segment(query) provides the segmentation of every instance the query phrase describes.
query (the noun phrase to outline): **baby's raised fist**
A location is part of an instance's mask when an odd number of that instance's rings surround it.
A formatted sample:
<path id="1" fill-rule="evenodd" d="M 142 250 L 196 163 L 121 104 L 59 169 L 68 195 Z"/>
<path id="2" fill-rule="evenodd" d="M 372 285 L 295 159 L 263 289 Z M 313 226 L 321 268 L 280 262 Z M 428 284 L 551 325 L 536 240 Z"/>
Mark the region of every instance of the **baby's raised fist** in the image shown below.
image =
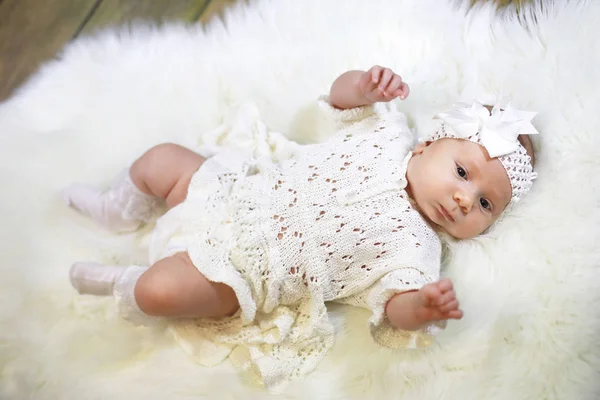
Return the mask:
<path id="1" fill-rule="evenodd" d="M 362 75 L 358 83 L 359 89 L 363 96 L 371 102 L 388 102 L 398 97 L 402 100 L 406 99 L 410 91 L 408 85 L 402 81 L 401 76 L 397 74 L 389 68 L 385 68 L 377 65 L 375 65 Z"/>

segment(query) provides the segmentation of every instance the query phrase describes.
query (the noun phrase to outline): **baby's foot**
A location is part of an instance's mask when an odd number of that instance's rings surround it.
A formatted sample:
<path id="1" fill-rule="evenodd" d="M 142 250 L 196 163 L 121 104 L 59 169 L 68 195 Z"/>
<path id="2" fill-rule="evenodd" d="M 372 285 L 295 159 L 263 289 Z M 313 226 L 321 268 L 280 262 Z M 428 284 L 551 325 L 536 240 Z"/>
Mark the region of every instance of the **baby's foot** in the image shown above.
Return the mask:
<path id="1" fill-rule="evenodd" d="M 73 287 L 81 294 L 88 294 L 100 296 L 108 296 L 113 294 L 113 288 L 117 279 L 125 272 L 126 267 L 105 265 L 94 262 L 77 262 L 72 265 L 69 274 L 70 280 Z"/>
<path id="2" fill-rule="evenodd" d="M 450 319 L 462 319 L 463 313 L 459 307 L 459 303 L 456 296 L 451 279 L 442 279 L 440 281 L 428 284 L 422 287 L 417 293 L 415 297 L 415 315 L 419 322 L 425 324 L 431 322 Z"/>
<path id="3" fill-rule="evenodd" d="M 131 232 L 136 230 L 142 223 L 136 220 L 125 218 L 123 214 L 131 196 L 124 195 L 113 190 L 103 191 L 88 185 L 80 184 L 73 184 L 62 191 L 62 195 L 66 204 L 83 214 L 91 218 L 109 230 L 115 232 Z"/>

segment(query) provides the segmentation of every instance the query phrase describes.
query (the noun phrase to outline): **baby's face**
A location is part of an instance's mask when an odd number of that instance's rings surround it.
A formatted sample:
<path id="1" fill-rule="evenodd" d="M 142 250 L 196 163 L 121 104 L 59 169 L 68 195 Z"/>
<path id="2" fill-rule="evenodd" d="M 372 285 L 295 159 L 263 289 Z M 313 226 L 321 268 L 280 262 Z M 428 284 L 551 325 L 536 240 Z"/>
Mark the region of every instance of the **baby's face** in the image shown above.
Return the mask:
<path id="1" fill-rule="evenodd" d="M 496 221 L 511 200 L 511 185 L 503 166 L 499 160 L 490 158 L 485 148 L 468 140 L 452 139 L 442 139 L 432 142 L 419 144 L 413 151 L 414 155 L 409 162 L 407 172 L 408 187 L 407 191 L 416 203 L 425 219 L 436 228 L 444 231 L 458 239 L 472 238 L 482 233 Z"/>

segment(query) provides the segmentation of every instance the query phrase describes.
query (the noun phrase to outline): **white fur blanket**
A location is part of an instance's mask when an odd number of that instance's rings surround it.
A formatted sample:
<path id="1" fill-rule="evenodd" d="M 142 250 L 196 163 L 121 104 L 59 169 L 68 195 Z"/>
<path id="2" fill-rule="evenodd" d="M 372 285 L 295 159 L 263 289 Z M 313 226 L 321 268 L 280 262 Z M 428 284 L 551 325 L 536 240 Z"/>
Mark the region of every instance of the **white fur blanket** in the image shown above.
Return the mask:
<path id="1" fill-rule="evenodd" d="M 412 88 L 411 98 L 400 106 L 417 125 L 433 107 L 494 92 L 510 95 L 517 106 L 541 111 L 534 121 L 542 133 L 537 140 L 539 178 L 530 196 L 488 236 L 457 245 L 444 273 L 454 279 L 466 315 L 462 321 L 452 322 L 434 347 L 426 351 L 388 351 L 373 344 L 365 327 L 369 313 L 347 307 L 331 307 L 338 332 L 335 349 L 312 375 L 287 387 L 286 396 L 291 399 L 590 399 L 599 396 L 597 381 L 600 368 L 599 313 L 595 308 L 600 302 L 600 178 L 599 94 L 600 78 L 600 3 L 594 1 L 562 2 L 521 12 L 521 19 L 495 16 L 491 6 L 467 12 L 441 0 L 265 0 L 230 10 L 224 24 L 215 22 L 206 28 L 175 26 L 109 32 L 72 43 L 57 61 L 49 63 L 10 100 L 0 105 L 0 178 L 1 196 L 0 255 L 0 399 L 115 399 L 270 398 L 267 394 L 242 382 L 227 363 L 212 369 L 200 367 L 188 358 L 165 331 L 137 328 L 117 317 L 112 299 L 78 296 L 68 283 L 67 272 L 72 261 L 86 259 L 124 264 L 144 261 L 146 234 L 111 236 L 64 206 L 58 190 L 75 180 L 104 184 L 149 146 L 168 140 L 196 147 L 204 135 L 230 117 L 240 104 L 253 100 L 270 127 L 300 141 L 317 140 L 309 106 L 343 70 L 381 64 L 399 71 Z"/>

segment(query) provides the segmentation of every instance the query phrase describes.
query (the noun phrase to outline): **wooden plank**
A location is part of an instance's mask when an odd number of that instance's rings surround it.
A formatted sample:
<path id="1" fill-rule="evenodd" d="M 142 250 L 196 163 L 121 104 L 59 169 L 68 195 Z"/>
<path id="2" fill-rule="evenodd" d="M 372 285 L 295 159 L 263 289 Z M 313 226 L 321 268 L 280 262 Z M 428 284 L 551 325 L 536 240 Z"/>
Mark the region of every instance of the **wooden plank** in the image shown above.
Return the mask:
<path id="1" fill-rule="evenodd" d="M 2 0 L 0 4 L 0 101 L 8 97 L 12 90 L 21 83 L 45 61 L 51 58 L 71 39 L 94 6 L 96 0 Z"/>
<path id="2" fill-rule="evenodd" d="M 182 20 L 188 22 L 193 22 L 205 7 L 208 0 L 103 0 L 102 2 L 83 29 L 82 33 L 87 34 L 99 29 L 112 25 L 125 25 L 135 20 L 141 20 L 152 21 L 159 24 L 167 21 L 176 20 Z"/>
<path id="3" fill-rule="evenodd" d="M 200 16 L 199 22 L 205 23 L 214 17 L 219 17 L 223 15 L 223 11 L 228 7 L 237 2 L 242 0 L 208 0 L 208 3 L 205 9 Z"/>
<path id="4" fill-rule="evenodd" d="M 0 0 L 0 101 L 6 98 L 16 86 L 20 85 L 42 62 L 51 58 L 73 37 L 77 36 L 81 30 L 87 33 L 106 25 L 127 23 L 137 18 L 149 19 L 159 23 L 167 20 L 178 19 L 190 22 L 197 21 L 204 23 L 217 16 L 222 15 L 224 9 L 240 0 L 42 0 Z M 532 0 L 472 0 L 473 2 L 482 1 L 494 1 L 500 6 L 511 4 L 519 6 Z"/>

